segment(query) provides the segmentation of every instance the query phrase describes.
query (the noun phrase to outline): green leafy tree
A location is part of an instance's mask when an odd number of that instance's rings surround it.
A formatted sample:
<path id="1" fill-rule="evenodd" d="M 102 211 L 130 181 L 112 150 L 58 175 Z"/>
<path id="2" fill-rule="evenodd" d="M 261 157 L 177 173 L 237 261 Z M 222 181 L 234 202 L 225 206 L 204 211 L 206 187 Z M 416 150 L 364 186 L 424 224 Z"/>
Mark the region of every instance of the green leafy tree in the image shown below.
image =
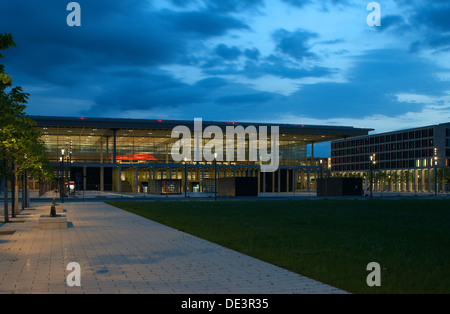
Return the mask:
<path id="1" fill-rule="evenodd" d="M 16 47 L 11 34 L 0 34 L 0 51 L 8 49 L 10 47 Z M 4 65 L 0 64 L 0 79 L 1 83 L 0 88 L 5 88 L 12 85 L 12 78 L 5 73 L 5 70 Z M 4 58 L 2 54 L 0 54 L 0 58 Z"/>
<path id="2" fill-rule="evenodd" d="M 8 222 L 8 198 L 6 197 L 8 188 L 8 178 L 11 177 L 14 184 L 12 187 L 13 195 L 13 216 L 18 210 L 18 175 L 24 171 L 29 170 L 33 173 L 39 170 L 41 173 L 43 168 L 48 176 L 49 167 L 45 152 L 45 147 L 40 138 L 39 133 L 32 128 L 34 123 L 25 112 L 27 102 L 29 94 L 24 92 L 20 86 L 13 87 L 13 82 L 11 76 L 6 75 L 4 65 L 0 65 L 0 147 L 1 169 L 3 179 L 5 183 L 4 212 L 6 222 Z M 10 34 L 0 34 L 0 51 L 16 46 Z M 0 53 L 0 58 L 4 57 Z"/>

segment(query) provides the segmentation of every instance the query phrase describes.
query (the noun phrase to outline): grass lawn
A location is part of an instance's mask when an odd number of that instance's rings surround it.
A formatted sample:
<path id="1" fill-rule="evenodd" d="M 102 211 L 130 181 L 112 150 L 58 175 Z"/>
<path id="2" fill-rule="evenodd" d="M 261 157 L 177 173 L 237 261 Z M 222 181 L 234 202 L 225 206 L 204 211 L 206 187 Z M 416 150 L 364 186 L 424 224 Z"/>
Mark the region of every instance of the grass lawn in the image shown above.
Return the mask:
<path id="1" fill-rule="evenodd" d="M 375 200 L 273 200 L 190 201 L 112 202 L 108 203 L 131 212 L 257 258 L 353 293 L 450 293 L 450 200 L 417 199 Z M 367 287 L 366 279 L 370 272 L 365 269 L 371 261 L 381 264 L 381 287 Z"/>

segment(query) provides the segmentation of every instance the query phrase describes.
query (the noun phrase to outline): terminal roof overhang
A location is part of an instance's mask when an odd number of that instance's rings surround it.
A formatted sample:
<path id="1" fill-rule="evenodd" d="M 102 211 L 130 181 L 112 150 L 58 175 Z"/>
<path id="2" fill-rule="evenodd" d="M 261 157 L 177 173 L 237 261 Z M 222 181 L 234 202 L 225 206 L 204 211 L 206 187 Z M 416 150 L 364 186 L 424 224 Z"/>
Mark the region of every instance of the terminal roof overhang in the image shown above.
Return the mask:
<path id="1" fill-rule="evenodd" d="M 34 116 L 29 117 L 35 121 L 39 129 L 46 128 L 47 133 L 61 134 L 62 129 L 71 130 L 72 135 L 84 135 L 91 132 L 95 129 L 96 135 L 105 136 L 111 136 L 114 129 L 117 131 L 116 135 L 121 136 L 125 134 L 134 136 L 157 137 L 157 136 L 166 137 L 170 136 L 171 130 L 177 126 L 184 125 L 194 131 L 194 120 L 139 119 L 109 118 L 81 117 Z M 211 125 L 218 126 L 225 132 L 227 126 L 255 126 L 257 129 L 261 126 L 267 126 L 268 135 L 270 135 L 270 127 L 275 126 L 279 126 L 280 140 L 285 140 L 302 141 L 306 143 L 315 143 L 366 135 L 374 129 L 347 127 L 349 126 L 330 126 L 298 124 L 285 124 L 263 123 L 211 121 L 202 121 L 203 128 Z"/>

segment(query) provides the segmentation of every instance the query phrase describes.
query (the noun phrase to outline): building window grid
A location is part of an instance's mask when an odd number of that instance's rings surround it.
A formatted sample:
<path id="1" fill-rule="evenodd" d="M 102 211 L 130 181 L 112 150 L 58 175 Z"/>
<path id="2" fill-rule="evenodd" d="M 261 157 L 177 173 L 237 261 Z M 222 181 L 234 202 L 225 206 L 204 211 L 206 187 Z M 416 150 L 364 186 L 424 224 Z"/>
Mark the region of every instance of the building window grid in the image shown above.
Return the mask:
<path id="1" fill-rule="evenodd" d="M 378 165 L 379 169 L 401 169 L 414 168 L 415 160 L 419 159 L 424 160 L 419 167 L 426 167 L 433 156 L 434 142 L 434 128 L 427 128 L 421 130 L 398 132 L 390 134 L 379 135 L 375 135 L 361 139 L 343 140 L 332 144 L 332 157 L 344 157 L 342 158 L 333 158 L 333 171 L 361 171 L 369 169 L 369 156 L 374 153 L 379 155 L 379 161 Z M 446 129 L 446 135 L 450 136 L 450 129 Z M 450 149 L 448 149 L 445 154 L 450 157 Z M 449 138 L 446 145 L 450 144 Z"/>

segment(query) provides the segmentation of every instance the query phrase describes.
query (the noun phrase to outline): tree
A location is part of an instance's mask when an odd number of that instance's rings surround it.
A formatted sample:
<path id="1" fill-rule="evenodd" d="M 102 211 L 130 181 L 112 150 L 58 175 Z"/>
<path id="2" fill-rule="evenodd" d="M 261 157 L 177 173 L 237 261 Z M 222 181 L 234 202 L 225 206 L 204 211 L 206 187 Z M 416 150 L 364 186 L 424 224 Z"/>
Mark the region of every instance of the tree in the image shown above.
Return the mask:
<path id="1" fill-rule="evenodd" d="M 0 64 L 0 137 L 0 155 L 2 159 L 1 166 L 2 175 L 4 182 L 4 208 L 5 222 L 9 221 L 8 212 L 8 177 L 9 171 L 8 156 L 6 148 L 9 130 L 7 130 L 8 120 L 11 115 L 11 111 L 15 111 L 9 106 L 8 101 L 11 95 L 6 95 L 5 90 L 12 85 L 12 78 L 5 73 L 4 65 Z M 0 34 L 0 51 L 16 46 L 10 34 Z M 0 54 L 0 58 L 4 58 L 2 54 Z"/>
<path id="2" fill-rule="evenodd" d="M 0 110 L 1 114 L 0 119 L 0 147 L 1 169 L 2 174 L 5 184 L 5 193 L 4 202 L 5 222 L 9 222 L 8 211 L 8 199 L 7 195 L 8 187 L 8 177 L 11 176 L 13 183 L 12 190 L 14 195 L 13 202 L 13 216 L 18 210 L 18 193 L 14 193 L 18 188 L 18 180 L 15 180 L 20 172 L 29 169 L 36 172 L 36 168 L 42 169 L 43 165 L 46 170 L 48 163 L 45 153 L 45 146 L 39 138 L 39 133 L 32 128 L 34 122 L 29 118 L 25 112 L 27 102 L 29 94 L 24 92 L 20 86 L 13 87 L 13 83 L 12 78 L 5 73 L 5 67 L 0 64 Z M 10 34 L 0 34 L 0 50 L 4 50 L 16 46 Z M 4 57 L 0 53 L 0 58 Z"/>
<path id="3" fill-rule="evenodd" d="M 16 47 L 11 34 L 0 34 L 0 51 L 8 49 L 10 47 Z M 3 89 L 9 86 L 11 86 L 12 82 L 12 78 L 5 73 L 4 65 L 0 64 L 0 80 L 1 82 L 0 89 L 3 88 Z M 3 58 L 3 55 L 0 54 L 0 58 Z"/>

